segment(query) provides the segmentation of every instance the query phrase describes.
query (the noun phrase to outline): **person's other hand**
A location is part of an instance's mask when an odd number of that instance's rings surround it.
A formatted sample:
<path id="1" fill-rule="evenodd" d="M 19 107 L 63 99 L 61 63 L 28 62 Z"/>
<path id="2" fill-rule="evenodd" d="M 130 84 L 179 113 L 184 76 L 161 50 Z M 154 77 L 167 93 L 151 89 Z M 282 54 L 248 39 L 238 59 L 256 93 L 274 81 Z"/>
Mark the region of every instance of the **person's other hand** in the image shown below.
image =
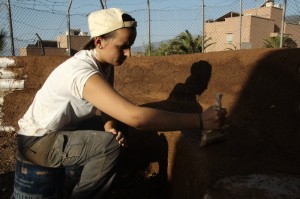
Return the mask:
<path id="1" fill-rule="evenodd" d="M 220 111 L 217 107 L 218 106 L 212 105 L 214 106 L 211 106 L 202 113 L 203 127 L 203 129 L 212 130 L 216 130 L 220 129 L 224 126 L 226 118 L 227 111 L 223 107 Z"/>
<path id="2" fill-rule="evenodd" d="M 125 138 L 121 131 L 117 131 L 116 129 L 112 128 L 113 129 L 109 129 L 108 132 L 110 132 L 114 134 L 115 136 L 116 134 L 116 140 L 118 141 L 119 145 L 123 147 L 127 147 L 127 143 Z"/>

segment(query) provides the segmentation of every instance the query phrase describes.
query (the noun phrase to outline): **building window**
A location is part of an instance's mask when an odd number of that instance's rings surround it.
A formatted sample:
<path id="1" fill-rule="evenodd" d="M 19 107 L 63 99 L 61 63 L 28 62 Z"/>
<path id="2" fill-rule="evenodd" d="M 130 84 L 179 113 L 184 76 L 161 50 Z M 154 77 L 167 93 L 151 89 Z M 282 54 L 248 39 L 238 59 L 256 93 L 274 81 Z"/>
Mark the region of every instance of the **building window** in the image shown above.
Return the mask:
<path id="1" fill-rule="evenodd" d="M 226 36 L 226 43 L 231 44 L 233 41 L 233 33 L 227 33 Z"/>

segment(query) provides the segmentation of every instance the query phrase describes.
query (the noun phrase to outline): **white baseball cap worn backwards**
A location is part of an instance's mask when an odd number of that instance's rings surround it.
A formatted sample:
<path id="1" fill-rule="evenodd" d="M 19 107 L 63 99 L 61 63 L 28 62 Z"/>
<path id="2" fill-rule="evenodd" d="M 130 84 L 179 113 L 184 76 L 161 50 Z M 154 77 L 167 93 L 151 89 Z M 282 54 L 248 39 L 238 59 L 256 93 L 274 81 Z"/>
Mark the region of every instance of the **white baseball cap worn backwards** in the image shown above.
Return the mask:
<path id="1" fill-rule="evenodd" d="M 125 14 L 129 15 L 123 10 L 118 8 L 117 8 L 111 8 L 107 9 L 103 9 L 92 13 L 88 16 L 88 23 L 89 29 L 91 36 L 91 40 L 85 44 L 81 49 L 85 49 L 90 43 L 93 39 L 94 37 L 103 35 L 118 29 L 128 27 L 135 27 L 137 26 L 137 22 L 133 20 L 134 21 L 123 21 L 122 15 Z"/>

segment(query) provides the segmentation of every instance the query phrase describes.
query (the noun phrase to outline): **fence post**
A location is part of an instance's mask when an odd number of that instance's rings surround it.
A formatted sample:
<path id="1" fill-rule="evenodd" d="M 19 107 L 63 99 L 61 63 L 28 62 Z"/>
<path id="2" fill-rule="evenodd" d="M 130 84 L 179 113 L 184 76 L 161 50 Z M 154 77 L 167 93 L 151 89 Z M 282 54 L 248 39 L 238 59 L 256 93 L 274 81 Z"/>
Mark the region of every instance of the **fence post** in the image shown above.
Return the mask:
<path id="1" fill-rule="evenodd" d="M 67 29 L 68 33 L 67 40 L 67 45 L 68 55 L 71 56 L 71 46 L 70 31 L 70 9 L 72 4 L 72 0 L 70 0 L 67 12 L 67 25 L 68 31 Z"/>
<path id="2" fill-rule="evenodd" d="M 285 19 L 286 11 L 286 6 L 287 2 L 288 1 L 284 0 L 283 8 L 282 17 L 281 28 L 280 43 L 280 48 L 284 47 L 283 46 L 283 42 L 284 28 Z"/>
<path id="3" fill-rule="evenodd" d="M 205 30 L 205 12 L 204 5 L 205 7 L 204 3 L 204 0 L 202 0 L 202 53 L 204 53 L 204 44 Z"/>
<path id="4" fill-rule="evenodd" d="M 10 4 L 10 0 L 7 0 L 7 7 L 9 22 L 10 39 L 11 47 L 11 52 L 12 56 L 15 56 L 14 43 L 13 28 L 12 24 L 11 9 Z"/>
<path id="5" fill-rule="evenodd" d="M 151 35 L 150 22 L 151 24 L 150 15 L 150 4 L 149 0 L 147 0 L 148 14 L 148 42 L 149 56 L 151 56 L 151 49 L 152 51 L 151 46 Z"/>
<path id="6" fill-rule="evenodd" d="M 243 2 L 244 1 L 240 0 L 240 26 L 239 31 L 240 29 L 239 36 L 239 49 L 243 48 L 242 47 L 242 18 L 243 6 Z"/>

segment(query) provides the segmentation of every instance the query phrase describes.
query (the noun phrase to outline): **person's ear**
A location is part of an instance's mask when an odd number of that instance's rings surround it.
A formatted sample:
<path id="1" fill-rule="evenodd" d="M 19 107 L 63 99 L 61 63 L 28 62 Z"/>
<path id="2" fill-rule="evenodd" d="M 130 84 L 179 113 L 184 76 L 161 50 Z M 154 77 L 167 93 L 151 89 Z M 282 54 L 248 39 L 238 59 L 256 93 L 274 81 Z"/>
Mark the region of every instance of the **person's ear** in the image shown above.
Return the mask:
<path id="1" fill-rule="evenodd" d="M 98 48 L 102 49 L 103 48 L 102 45 L 102 38 L 100 37 L 95 37 L 94 40 L 95 47 Z"/>

